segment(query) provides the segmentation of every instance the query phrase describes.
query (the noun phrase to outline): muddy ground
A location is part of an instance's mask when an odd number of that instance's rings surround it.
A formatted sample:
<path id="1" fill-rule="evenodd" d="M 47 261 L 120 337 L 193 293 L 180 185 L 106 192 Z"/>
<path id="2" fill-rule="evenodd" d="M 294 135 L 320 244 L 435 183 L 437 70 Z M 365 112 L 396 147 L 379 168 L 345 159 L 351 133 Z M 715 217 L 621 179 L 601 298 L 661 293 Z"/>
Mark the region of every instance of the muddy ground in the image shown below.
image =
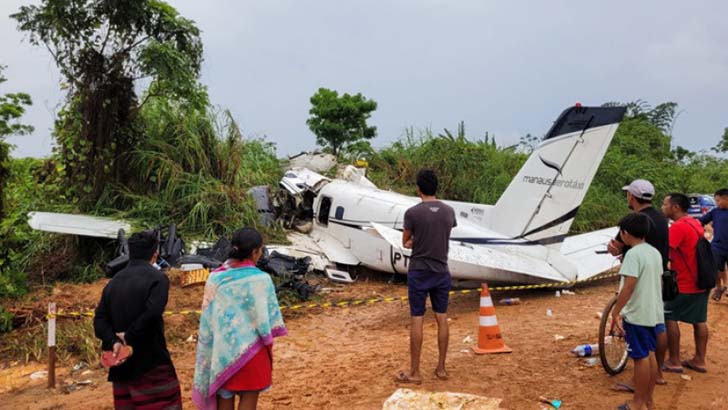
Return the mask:
<path id="1" fill-rule="evenodd" d="M 515 306 L 497 306 L 497 313 L 502 332 L 513 354 L 477 356 L 470 351 L 471 344 L 463 342 L 468 337 L 477 338 L 478 298 L 476 294 L 455 295 L 450 302 L 451 338 L 448 361 L 451 380 L 438 382 L 432 374 L 436 363 L 436 325 L 429 312 L 426 323 L 422 365 L 424 383 L 417 388 L 434 391 L 453 391 L 503 398 L 503 409 L 543 409 L 536 399 L 541 395 L 562 400 L 564 409 L 610 409 L 630 398 L 626 394 L 609 391 L 615 380 L 628 380 L 632 370 L 631 363 L 622 375 L 611 379 L 600 366 L 588 367 L 579 359 L 570 357 L 569 350 L 579 343 L 596 342 L 599 322 L 597 316 L 616 289 L 616 280 L 610 279 L 576 289 L 576 295 L 556 298 L 553 291 L 530 291 L 507 295 L 520 297 L 525 303 Z M 278 339 L 275 348 L 274 383 L 272 391 L 262 395 L 260 409 L 380 409 L 383 403 L 398 387 L 392 377 L 408 365 L 409 321 L 407 304 L 397 301 L 349 308 L 315 309 L 287 316 L 289 336 Z M 90 373 L 70 373 L 71 363 L 64 363 L 59 372 L 59 387 L 74 381 L 89 379 L 92 384 L 66 394 L 63 389 L 47 390 L 43 379 L 31 381 L 29 375 L 45 366 L 41 364 L 10 364 L 6 361 L 0 372 L 0 409 L 112 409 L 111 387 L 102 369 L 93 365 Z M 728 301 L 710 304 L 709 312 L 710 340 L 708 350 L 708 374 L 686 373 L 692 380 L 685 380 L 674 374 L 667 374 L 668 385 L 656 387 L 657 409 L 728 409 L 728 394 L 723 387 L 728 365 Z M 168 318 L 168 332 L 177 335 L 170 349 L 182 383 L 185 408 L 191 408 L 190 391 L 193 374 L 195 344 L 186 342 L 179 336 L 194 333 L 195 318 L 173 316 Z M 325 298 L 332 300 L 368 297 L 406 295 L 406 286 L 389 284 L 382 280 L 371 280 L 335 289 Z M 55 297 L 77 306 L 92 307 L 104 282 L 85 286 L 63 287 L 55 292 Z M 170 309 L 196 308 L 202 290 L 174 288 L 170 296 Z M 687 355 L 693 348 L 691 328 L 684 326 L 682 352 Z M 545 315 L 548 308 L 553 310 L 552 318 Z M 565 336 L 563 340 L 555 340 L 555 335 Z M 506 295 L 494 294 L 496 300 Z"/>

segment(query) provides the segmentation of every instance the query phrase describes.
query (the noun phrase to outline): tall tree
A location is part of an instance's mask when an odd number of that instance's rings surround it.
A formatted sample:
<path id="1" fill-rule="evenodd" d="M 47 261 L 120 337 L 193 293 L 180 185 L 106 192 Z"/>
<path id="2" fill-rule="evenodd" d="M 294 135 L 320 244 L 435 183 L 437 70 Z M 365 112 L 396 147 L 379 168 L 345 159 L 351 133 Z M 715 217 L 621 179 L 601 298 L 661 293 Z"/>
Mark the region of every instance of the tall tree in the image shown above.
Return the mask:
<path id="1" fill-rule="evenodd" d="M 333 155 L 338 155 L 341 149 L 363 140 L 368 140 L 376 137 L 376 127 L 367 125 L 367 121 L 378 105 L 375 101 L 367 99 L 360 93 L 354 95 L 344 94 L 339 96 L 337 91 L 321 88 L 310 99 L 312 107 L 309 112 L 312 116 L 307 120 L 307 124 L 316 137 L 317 144 L 331 151 Z"/>
<path id="2" fill-rule="evenodd" d="M 714 151 L 720 153 L 728 153 L 728 128 L 727 126 L 724 130 L 723 134 L 720 141 L 719 142 L 716 146 L 711 149 Z"/>
<path id="3" fill-rule="evenodd" d="M 30 106 L 32 103 L 31 97 L 25 93 L 8 93 L 0 96 L 0 221 L 4 216 L 4 189 L 8 176 L 8 165 L 10 146 L 4 139 L 10 135 L 24 135 L 33 131 L 33 127 L 16 122 L 25 112 L 25 106 Z M 0 64 L 0 85 L 8 80 L 2 74 L 5 67 Z"/>
<path id="4" fill-rule="evenodd" d="M 638 100 L 626 103 L 616 102 L 607 102 L 602 106 L 625 106 L 627 110 L 625 117 L 629 119 L 637 119 L 644 120 L 658 128 L 667 135 L 671 134 L 673 125 L 679 114 L 678 108 L 678 104 L 674 102 L 668 102 L 662 103 L 653 108 L 648 102 L 638 99 Z"/>
<path id="5" fill-rule="evenodd" d="M 68 89 L 67 102 L 55 125 L 61 163 L 58 169 L 62 171 L 74 196 L 81 199 L 80 208 L 92 208 L 108 186 L 115 183 L 123 184 L 129 179 L 128 154 L 145 134 L 136 120 L 140 108 L 149 97 L 168 96 L 184 104 L 207 105 L 206 92 L 197 83 L 202 57 L 202 46 L 197 28 L 193 22 L 180 16 L 174 8 L 160 0 L 42 0 L 40 5 L 24 6 L 11 16 L 19 22 L 19 30 L 28 33 L 31 44 L 45 46 L 60 69 Z M 135 87 L 141 79 L 149 86 L 143 101 L 139 103 Z"/>

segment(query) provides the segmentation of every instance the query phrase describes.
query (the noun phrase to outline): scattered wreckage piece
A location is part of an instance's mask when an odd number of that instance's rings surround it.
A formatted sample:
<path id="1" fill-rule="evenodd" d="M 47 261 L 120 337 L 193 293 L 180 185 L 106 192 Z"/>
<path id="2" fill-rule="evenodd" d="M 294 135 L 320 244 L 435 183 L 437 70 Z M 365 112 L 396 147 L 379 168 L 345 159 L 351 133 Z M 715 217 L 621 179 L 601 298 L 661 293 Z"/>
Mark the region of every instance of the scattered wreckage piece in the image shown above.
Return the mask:
<path id="1" fill-rule="evenodd" d="M 277 279 L 277 291 L 289 289 L 297 293 L 305 301 L 319 290 L 319 286 L 309 284 L 305 278 L 307 273 L 313 270 L 312 257 L 306 255 L 299 251 L 281 246 L 264 248 L 264 254 L 258 262 L 257 267 L 266 272 Z M 210 248 L 197 248 L 196 254 L 183 256 L 179 260 L 183 267 L 181 283 L 183 287 L 199 284 L 204 284 L 210 272 L 223 264 L 230 252 L 232 246 L 228 238 L 222 237 Z"/>
<path id="2" fill-rule="evenodd" d="M 204 285 L 209 277 L 210 270 L 206 268 L 201 264 L 182 264 L 180 267 L 181 272 L 180 281 L 180 286 L 184 288 L 196 285 Z"/>
<path id="3" fill-rule="evenodd" d="M 313 153 L 302 152 L 288 158 L 288 166 L 291 168 L 307 168 L 320 173 L 324 173 L 337 166 L 337 160 L 335 156 L 331 154 L 314 152 Z"/>
<path id="4" fill-rule="evenodd" d="M 161 268 L 177 265 L 178 261 L 185 254 L 185 244 L 181 237 L 177 235 L 176 224 L 171 224 L 166 229 L 159 227 L 155 230 L 159 243 L 159 256 L 157 266 Z M 117 242 L 118 246 L 117 257 L 105 265 L 104 270 L 107 277 L 113 277 L 116 273 L 125 268 L 129 261 L 129 249 L 125 231 L 121 228 L 117 234 Z"/>
<path id="5" fill-rule="evenodd" d="M 269 188 L 267 185 L 253 187 L 247 192 L 254 200 L 256 204 L 256 210 L 259 216 L 260 223 L 265 226 L 270 226 L 276 222 L 275 210 L 272 204 Z"/>

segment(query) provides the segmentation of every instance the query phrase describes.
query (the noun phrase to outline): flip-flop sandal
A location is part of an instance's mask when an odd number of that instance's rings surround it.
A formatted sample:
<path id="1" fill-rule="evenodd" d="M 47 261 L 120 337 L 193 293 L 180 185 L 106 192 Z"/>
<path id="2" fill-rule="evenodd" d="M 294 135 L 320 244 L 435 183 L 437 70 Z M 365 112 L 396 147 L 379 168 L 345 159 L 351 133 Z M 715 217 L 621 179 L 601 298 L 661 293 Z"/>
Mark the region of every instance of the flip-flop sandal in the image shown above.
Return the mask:
<path id="1" fill-rule="evenodd" d="M 623 404 L 617 407 L 617 410 L 631 410 L 631 407 L 626 403 Z"/>
<path id="2" fill-rule="evenodd" d="M 707 373 L 707 369 L 693 365 L 689 360 L 685 360 L 681 362 L 681 365 L 686 368 L 690 369 L 699 373 Z"/>
<path id="3" fill-rule="evenodd" d="M 443 381 L 445 381 L 449 379 L 449 376 L 447 372 L 446 371 L 444 376 L 443 376 L 437 373 L 437 371 L 435 371 L 434 374 L 437 379 Z"/>
<path id="4" fill-rule="evenodd" d="M 721 288 L 715 288 L 712 294 L 711 299 L 717 302 L 719 302 L 721 298 L 726 291 L 726 288 L 725 287 L 721 287 Z"/>
<path id="5" fill-rule="evenodd" d="M 395 380 L 396 382 L 404 384 L 412 384 L 419 385 L 423 382 L 422 381 L 421 379 L 413 379 L 407 374 L 403 372 L 401 372 L 396 376 Z"/>
<path id="6" fill-rule="evenodd" d="M 685 371 L 681 368 L 676 368 L 670 367 L 664 364 L 663 364 L 661 369 L 663 372 L 676 373 L 680 374 L 684 372 Z"/>
<path id="7" fill-rule="evenodd" d="M 618 382 L 612 387 L 612 390 L 618 392 L 634 393 L 635 391 L 633 387 L 626 383 L 622 383 Z"/>

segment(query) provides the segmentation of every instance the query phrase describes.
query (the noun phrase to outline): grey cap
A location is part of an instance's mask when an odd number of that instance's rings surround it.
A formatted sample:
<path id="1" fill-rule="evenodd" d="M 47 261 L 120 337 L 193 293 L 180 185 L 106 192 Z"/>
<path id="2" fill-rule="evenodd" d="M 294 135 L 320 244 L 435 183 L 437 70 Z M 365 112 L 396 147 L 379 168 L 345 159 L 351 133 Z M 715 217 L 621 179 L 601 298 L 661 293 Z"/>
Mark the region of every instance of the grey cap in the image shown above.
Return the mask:
<path id="1" fill-rule="evenodd" d="M 622 190 L 627 191 L 637 198 L 645 200 L 652 200 L 655 195 L 655 191 L 654 187 L 652 183 L 646 180 L 642 179 L 636 179 L 628 185 L 623 187 Z"/>

